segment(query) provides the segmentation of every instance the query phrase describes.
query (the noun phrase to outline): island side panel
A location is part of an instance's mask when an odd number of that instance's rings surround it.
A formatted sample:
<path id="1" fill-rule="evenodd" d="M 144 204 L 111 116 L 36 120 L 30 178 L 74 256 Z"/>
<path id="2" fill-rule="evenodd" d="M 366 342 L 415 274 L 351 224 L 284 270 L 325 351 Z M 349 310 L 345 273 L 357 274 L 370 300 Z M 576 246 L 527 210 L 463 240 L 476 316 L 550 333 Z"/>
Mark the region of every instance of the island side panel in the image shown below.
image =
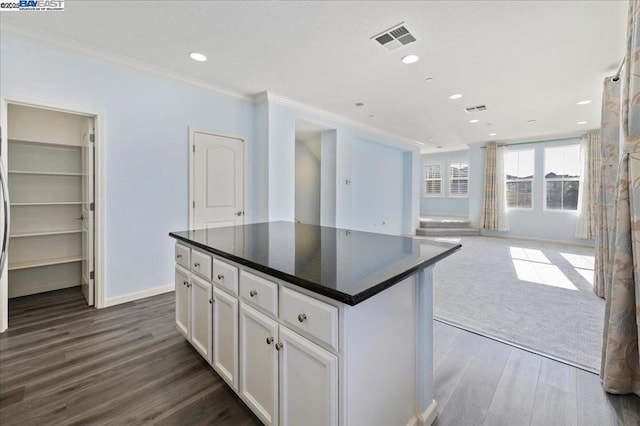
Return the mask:
<path id="1" fill-rule="evenodd" d="M 417 375 L 416 388 L 416 409 L 417 425 L 432 425 L 437 417 L 437 404 L 434 398 L 433 379 L 433 266 L 419 271 L 416 275 L 417 285 L 415 289 L 417 345 L 415 358 Z"/>
<path id="2" fill-rule="evenodd" d="M 341 401 L 345 405 L 342 419 L 348 425 L 386 426 L 391 425 L 403 425 L 416 420 L 416 335 L 416 276 L 414 275 L 379 294 L 355 306 L 344 306 L 344 336 L 345 347 L 343 352 L 345 368 L 342 372 L 342 379 L 346 381 L 344 389 L 345 394 Z"/>

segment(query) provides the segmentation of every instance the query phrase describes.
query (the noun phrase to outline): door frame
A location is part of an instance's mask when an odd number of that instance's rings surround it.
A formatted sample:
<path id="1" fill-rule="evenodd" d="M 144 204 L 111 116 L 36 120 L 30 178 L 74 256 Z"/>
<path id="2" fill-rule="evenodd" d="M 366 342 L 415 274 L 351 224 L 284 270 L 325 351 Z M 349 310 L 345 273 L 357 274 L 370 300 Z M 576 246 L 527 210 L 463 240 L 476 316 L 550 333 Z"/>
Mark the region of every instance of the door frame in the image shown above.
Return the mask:
<path id="1" fill-rule="evenodd" d="M 203 133 L 215 136 L 241 140 L 243 144 L 243 209 L 244 213 L 243 217 L 243 221 L 246 225 L 247 209 L 247 202 L 248 186 L 247 173 L 248 155 L 247 138 L 239 135 L 191 126 L 188 127 L 189 134 L 188 141 L 189 144 L 188 149 L 189 160 L 188 173 L 189 190 L 188 191 L 188 223 L 189 229 L 193 229 L 194 218 L 193 205 L 195 199 L 194 194 L 194 178 L 193 174 L 195 169 L 194 160 L 195 133 Z"/>
<path id="2" fill-rule="evenodd" d="M 106 163 L 104 129 L 104 112 L 86 107 L 63 104 L 59 104 L 54 101 L 12 95 L 0 94 L 0 108 L 1 142 L 0 149 L 2 161 L 7 161 L 8 139 L 8 104 L 14 104 L 40 108 L 86 116 L 94 119 L 95 136 L 94 149 L 94 200 L 95 204 L 94 221 L 94 306 L 99 309 L 105 307 L 105 248 L 106 180 Z M 5 331 L 8 327 L 8 267 L 0 275 L 0 333 Z"/>

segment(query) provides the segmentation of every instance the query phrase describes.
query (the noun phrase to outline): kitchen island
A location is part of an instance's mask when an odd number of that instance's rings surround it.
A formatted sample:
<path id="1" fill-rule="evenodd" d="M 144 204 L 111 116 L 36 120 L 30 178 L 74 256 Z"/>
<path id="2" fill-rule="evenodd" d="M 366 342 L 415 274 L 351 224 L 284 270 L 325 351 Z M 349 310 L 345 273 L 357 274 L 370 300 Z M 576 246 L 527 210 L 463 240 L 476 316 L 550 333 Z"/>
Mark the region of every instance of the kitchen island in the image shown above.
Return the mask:
<path id="1" fill-rule="evenodd" d="M 381 425 L 432 424 L 438 414 L 433 392 L 432 273 L 434 264 L 461 248 L 459 244 L 286 222 L 271 222 L 239 226 L 174 232 L 168 234 L 176 240 L 176 326 L 265 425 Z"/>

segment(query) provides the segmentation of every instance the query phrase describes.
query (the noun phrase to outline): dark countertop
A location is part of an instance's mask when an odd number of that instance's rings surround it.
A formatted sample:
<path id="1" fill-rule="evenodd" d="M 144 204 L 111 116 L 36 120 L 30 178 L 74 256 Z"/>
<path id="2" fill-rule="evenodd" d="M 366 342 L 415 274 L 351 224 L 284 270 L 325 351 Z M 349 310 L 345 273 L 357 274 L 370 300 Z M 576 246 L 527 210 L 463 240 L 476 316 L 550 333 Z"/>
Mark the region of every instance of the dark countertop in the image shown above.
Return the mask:
<path id="1" fill-rule="evenodd" d="M 287 222 L 269 222 L 238 226 L 171 232 L 171 237 L 217 255 L 349 305 L 355 305 L 379 293 L 418 271 L 439 261 L 461 248 L 460 244 L 437 242 L 429 240 Z"/>

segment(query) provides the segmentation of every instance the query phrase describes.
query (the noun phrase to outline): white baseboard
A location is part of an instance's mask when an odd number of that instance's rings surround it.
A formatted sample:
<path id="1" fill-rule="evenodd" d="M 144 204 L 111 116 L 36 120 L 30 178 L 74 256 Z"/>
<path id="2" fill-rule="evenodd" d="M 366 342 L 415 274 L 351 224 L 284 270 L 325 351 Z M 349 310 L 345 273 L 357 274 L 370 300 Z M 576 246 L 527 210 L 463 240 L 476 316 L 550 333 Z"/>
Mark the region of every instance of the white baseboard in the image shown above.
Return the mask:
<path id="1" fill-rule="evenodd" d="M 437 402 L 433 399 L 431 403 L 424 413 L 418 414 L 411 419 L 407 424 L 407 426 L 431 426 L 435 421 L 438 415 L 437 408 Z"/>
<path id="2" fill-rule="evenodd" d="M 163 286 L 161 286 L 130 293 L 120 296 L 105 299 L 104 307 L 107 307 L 116 305 L 153 296 L 174 291 L 175 289 L 175 284 L 174 283 Z"/>

